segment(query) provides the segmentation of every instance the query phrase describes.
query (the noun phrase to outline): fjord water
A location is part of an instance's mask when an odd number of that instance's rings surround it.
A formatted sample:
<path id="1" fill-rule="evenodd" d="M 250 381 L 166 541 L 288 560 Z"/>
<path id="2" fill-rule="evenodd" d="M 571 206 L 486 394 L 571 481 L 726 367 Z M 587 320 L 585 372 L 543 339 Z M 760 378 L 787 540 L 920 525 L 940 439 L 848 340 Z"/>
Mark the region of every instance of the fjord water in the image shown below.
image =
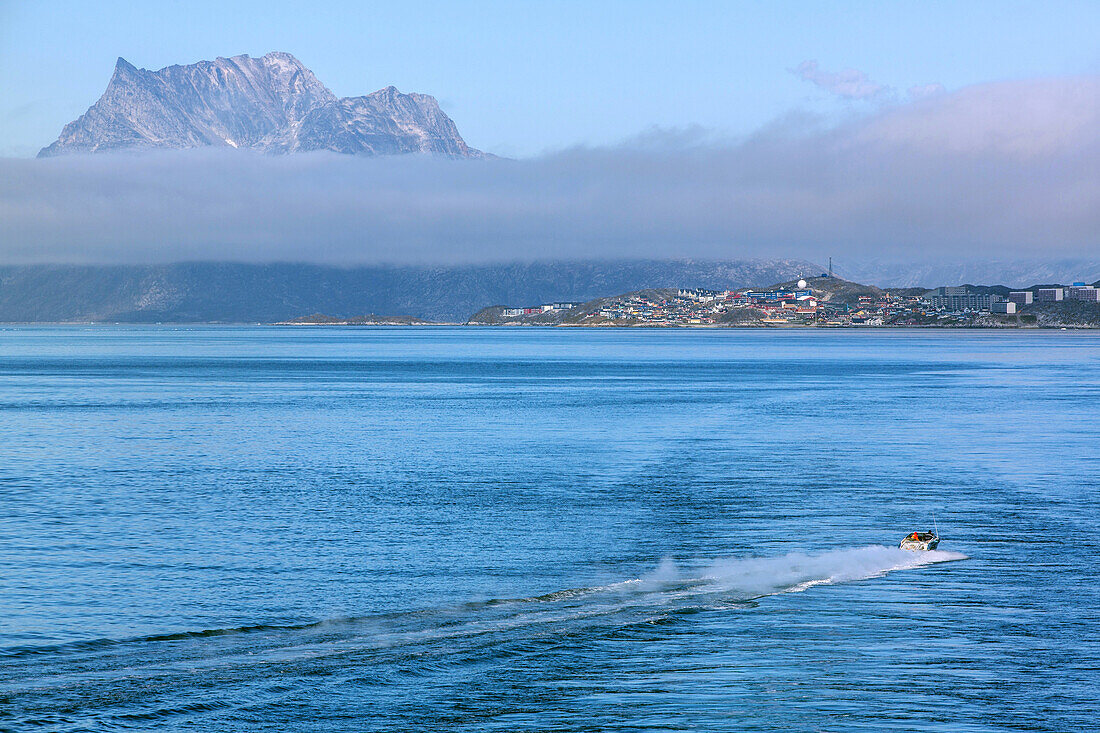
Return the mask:
<path id="1" fill-rule="evenodd" d="M 17 327 L 0 332 L 0 729 L 252 731 L 933 730 L 1095 730 L 1100 697 L 1100 560 L 1096 552 L 1100 480 L 1100 332 L 628 330 L 425 328 L 133 327 Z M 944 539 L 939 552 L 920 556 L 895 549 L 904 532 L 930 527 L 933 511 Z"/>

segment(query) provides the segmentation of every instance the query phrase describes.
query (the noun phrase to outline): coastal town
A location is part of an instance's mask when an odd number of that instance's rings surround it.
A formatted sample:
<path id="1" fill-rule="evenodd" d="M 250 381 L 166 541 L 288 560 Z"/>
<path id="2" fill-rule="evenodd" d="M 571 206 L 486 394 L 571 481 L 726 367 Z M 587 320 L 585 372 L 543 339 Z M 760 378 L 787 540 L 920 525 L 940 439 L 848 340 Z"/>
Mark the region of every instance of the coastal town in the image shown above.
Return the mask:
<path id="1" fill-rule="evenodd" d="M 954 328 L 1100 328 L 1100 280 L 1091 284 L 1079 280 L 1070 285 L 1044 285 L 1015 289 L 1003 286 L 944 286 L 936 288 L 880 288 L 825 274 L 802 278 L 762 288 L 725 289 L 687 288 L 653 288 L 583 301 L 558 300 L 524 306 L 496 305 L 483 308 L 463 322 L 444 323 L 411 316 L 362 315 L 350 317 L 315 314 L 279 322 L 283 325 L 385 326 L 480 325 L 615 327 L 931 327 Z"/>
<path id="2" fill-rule="evenodd" d="M 1011 326 L 1100 326 L 1100 283 L 1076 282 L 1068 286 L 1044 286 L 1015 290 L 999 286 L 947 286 L 929 290 L 918 288 L 879 289 L 824 274 L 762 289 L 719 290 L 692 288 L 646 290 L 585 302 L 557 302 L 521 307 L 493 306 L 471 317 L 470 324 L 598 326 L 880 326 L 1006 327 Z"/>

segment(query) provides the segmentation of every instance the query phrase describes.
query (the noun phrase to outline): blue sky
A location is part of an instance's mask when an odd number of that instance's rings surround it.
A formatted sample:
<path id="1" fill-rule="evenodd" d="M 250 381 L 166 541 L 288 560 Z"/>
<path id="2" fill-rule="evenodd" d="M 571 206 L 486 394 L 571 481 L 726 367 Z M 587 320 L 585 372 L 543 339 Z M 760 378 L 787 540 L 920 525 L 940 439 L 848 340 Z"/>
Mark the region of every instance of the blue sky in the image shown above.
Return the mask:
<path id="1" fill-rule="evenodd" d="M 100 96 L 119 55 L 146 69 L 234 54 L 284 50 L 295 54 L 338 95 L 365 94 L 387 85 L 436 95 L 471 145 L 507 156 L 528 156 L 578 145 L 610 145 L 657 127 L 680 128 L 698 125 L 731 137 L 747 134 L 792 111 L 806 111 L 832 118 L 866 112 L 883 100 L 846 100 L 790 71 L 811 59 L 823 75 L 853 68 L 902 97 L 910 86 L 941 83 L 948 91 L 987 81 L 1097 73 L 1100 67 L 1100 2 L 778 2 L 756 3 L 714 2 L 331 2 L 318 9 L 301 2 L 0 2 L 0 156 L 31 156 Z"/>

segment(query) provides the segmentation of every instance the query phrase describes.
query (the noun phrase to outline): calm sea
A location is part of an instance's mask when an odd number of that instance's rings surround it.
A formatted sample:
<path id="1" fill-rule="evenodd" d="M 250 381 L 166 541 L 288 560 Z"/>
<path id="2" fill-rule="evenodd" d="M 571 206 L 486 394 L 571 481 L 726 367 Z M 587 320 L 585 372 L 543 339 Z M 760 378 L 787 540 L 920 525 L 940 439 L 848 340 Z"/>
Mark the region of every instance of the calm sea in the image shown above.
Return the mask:
<path id="1" fill-rule="evenodd" d="M 32 327 L 0 329 L 0 730 L 385 731 L 916 731 L 1097 730 L 1100 704 L 1100 333 L 1058 332 L 484 329 L 467 328 Z M 939 552 L 921 556 L 895 549 L 903 534 L 934 523 L 944 538 Z"/>

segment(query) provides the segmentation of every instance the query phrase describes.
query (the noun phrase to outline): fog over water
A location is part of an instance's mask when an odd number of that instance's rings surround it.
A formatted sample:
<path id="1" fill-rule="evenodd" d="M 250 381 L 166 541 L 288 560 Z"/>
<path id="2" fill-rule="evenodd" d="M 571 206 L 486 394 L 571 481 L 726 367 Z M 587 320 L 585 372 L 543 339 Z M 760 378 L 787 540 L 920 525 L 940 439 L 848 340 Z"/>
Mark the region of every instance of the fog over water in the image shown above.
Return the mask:
<path id="1" fill-rule="evenodd" d="M 833 125 L 795 114 L 743 139 L 723 139 L 701 130 L 656 130 L 615 147 L 570 149 L 522 160 L 458 161 L 410 157 L 369 159 L 319 153 L 274 158 L 223 149 L 83 156 L 43 160 L 0 159 L 0 263 L 84 262 L 148 263 L 190 260 L 447 263 L 582 257 L 737 257 L 876 258 L 887 262 L 1096 258 L 1095 234 L 1100 228 L 1100 81 L 1096 76 L 984 84 L 880 108 L 872 114 Z"/>

